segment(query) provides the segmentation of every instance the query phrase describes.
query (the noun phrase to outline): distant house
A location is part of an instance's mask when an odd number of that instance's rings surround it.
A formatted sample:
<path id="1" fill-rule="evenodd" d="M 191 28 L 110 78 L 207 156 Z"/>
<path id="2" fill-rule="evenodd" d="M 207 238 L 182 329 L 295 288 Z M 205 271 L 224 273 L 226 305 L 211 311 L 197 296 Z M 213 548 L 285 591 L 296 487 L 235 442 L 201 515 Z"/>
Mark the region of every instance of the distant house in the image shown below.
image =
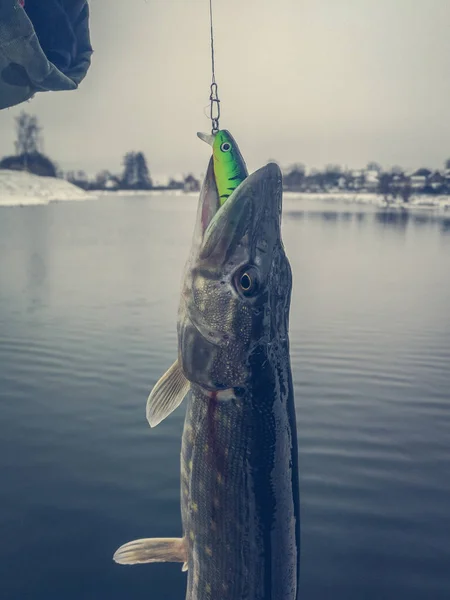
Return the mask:
<path id="1" fill-rule="evenodd" d="M 370 191 L 374 191 L 378 189 L 379 183 L 379 175 L 380 175 L 378 170 L 367 170 L 364 172 L 365 178 L 365 188 Z"/>
<path id="2" fill-rule="evenodd" d="M 109 190 L 117 190 L 119 187 L 120 183 L 117 178 L 118 177 L 112 176 L 106 180 L 104 185 L 104 189 Z"/>
<path id="3" fill-rule="evenodd" d="M 411 185 L 413 189 L 422 189 L 426 187 L 428 182 L 428 178 L 433 174 L 429 169 L 421 168 L 416 171 L 412 173 L 410 177 Z"/>
<path id="4" fill-rule="evenodd" d="M 437 191 L 441 190 L 446 184 L 446 179 L 444 175 L 438 171 L 436 171 L 428 178 L 428 183 L 431 187 L 433 190 Z"/>
<path id="5" fill-rule="evenodd" d="M 361 170 L 350 170 L 350 176 L 348 181 L 348 185 L 350 189 L 359 190 L 363 188 L 365 184 L 365 173 Z"/>
<path id="6" fill-rule="evenodd" d="M 407 183 L 408 179 L 404 173 L 395 173 L 392 177 L 391 188 L 392 194 L 395 198 L 401 191 Z"/>
<path id="7" fill-rule="evenodd" d="M 173 178 L 170 178 L 167 187 L 170 189 L 183 190 L 184 188 L 184 183 L 183 181 L 179 181 Z"/>
<path id="8" fill-rule="evenodd" d="M 343 175 L 339 178 L 338 183 L 338 188 L 341 190 L 346 189 L 347 185 L 347 180 L 345 176 Z"/>

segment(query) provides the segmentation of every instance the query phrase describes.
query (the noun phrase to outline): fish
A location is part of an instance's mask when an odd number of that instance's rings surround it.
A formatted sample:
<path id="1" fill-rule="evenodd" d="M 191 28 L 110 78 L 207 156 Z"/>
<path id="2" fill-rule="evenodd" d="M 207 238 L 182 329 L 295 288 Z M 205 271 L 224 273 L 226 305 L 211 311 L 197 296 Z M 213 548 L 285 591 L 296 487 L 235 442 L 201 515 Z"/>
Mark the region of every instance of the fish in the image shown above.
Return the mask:
<path id="1" fill-rule="evenodd" d="M 186 413 L 181 445 L 181 498 L 182 536 L 178 538 L 143 538 L 123 544 L 114 555 L 114 561 L 123 564 L 178 562 L 187 573 L 186 600 L 298 600 L 300 569 L 300 513 L 297 430 L 289 347 L 289 319 L 292 273 L 281 238 L 282 176 L 278 165 L 270 163 L 246 177 L 221 207 L 211 157 L 200 195 L 192 245 L 185 269 L 178 312 L 178 358 L 156 384 L 148 399 L 146 413 L 150 426 L 157 426 L 187 397 Z"/>
<path id="2" fill-rule="evenodd" d="M 213 134 L 197 133 L 198 137 L 212 146 L 213 152 L 214 170 L 214 174 L 219 196 L 220 206 L 224 204 L 233 192 L 248 175 L 247 167 L 237 144 L 231 133 L 227 130 L 220 130 Z"/>

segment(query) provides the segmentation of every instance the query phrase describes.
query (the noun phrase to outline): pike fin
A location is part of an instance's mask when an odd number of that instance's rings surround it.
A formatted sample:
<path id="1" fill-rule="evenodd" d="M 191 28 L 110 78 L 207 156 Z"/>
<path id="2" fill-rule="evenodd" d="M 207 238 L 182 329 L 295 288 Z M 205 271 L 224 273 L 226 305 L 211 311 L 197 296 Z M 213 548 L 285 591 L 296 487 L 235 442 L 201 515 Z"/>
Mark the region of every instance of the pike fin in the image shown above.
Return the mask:
<path id="1" fill-rule="evenodd" d="M 187 564 L 187 555 L 185 542 L 184 538 L 145 538 L 132 541 L 125 544 L 118 548 L 113 557 L 114 562 L 121 564 L 139 564 L 159 562 L 182 562 L 184 571 L 184 564 Z"/>
<path id="2" fill-rule="evenodd" d="M 148 398 L 146 412 L 147 419 L 151 427 L 154 427 L 162 421 L 180 405 L 189 390 L 190 383 L 185 377 L 181 369 L 177 360 L 159 380 L 154 387 Z"/>

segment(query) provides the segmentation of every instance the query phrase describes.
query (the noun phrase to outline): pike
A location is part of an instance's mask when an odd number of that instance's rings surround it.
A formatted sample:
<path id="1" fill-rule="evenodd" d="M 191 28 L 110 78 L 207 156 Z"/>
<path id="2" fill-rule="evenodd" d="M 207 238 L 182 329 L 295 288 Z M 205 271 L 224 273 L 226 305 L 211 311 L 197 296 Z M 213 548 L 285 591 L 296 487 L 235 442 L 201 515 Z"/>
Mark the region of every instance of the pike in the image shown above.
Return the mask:
<path id="1" fill-rule="evenodd" d="M 151 426 L 156 426 L 172 412 L 189 392 L 181 450 L 181 508 L 183 537 L 139 539 L 120 546 L 113 559 L 122 564 L 161 562 L 180 562 L 188 573 L 186 600 L 297 600 L 299 584 L 300 534 L 297 434 L 289 350 L 288 326 L 292 276 L 281 238 L 282 177 L 278 165 L 271 163 L 245 178 L 221 206 L 211 158 L 200 197 L 192 247 L 185 271 L 178 316 L 178 359 L 154 387 L 147 402 L 147 418 Z"/>

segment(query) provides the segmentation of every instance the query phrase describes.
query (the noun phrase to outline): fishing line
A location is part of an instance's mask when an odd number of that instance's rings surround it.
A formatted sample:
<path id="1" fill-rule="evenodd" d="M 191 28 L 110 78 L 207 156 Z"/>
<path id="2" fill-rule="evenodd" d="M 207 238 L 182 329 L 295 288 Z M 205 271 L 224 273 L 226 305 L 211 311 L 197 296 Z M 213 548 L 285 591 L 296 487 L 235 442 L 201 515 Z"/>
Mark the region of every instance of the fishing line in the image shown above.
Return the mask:
<path id="1" fill-rule="evenodd" d="M 212 135 L 216 134 L 219 130 L 220 106 L 220 101 L 218 95 L 218 88 L 215 77 L 215 65 L 214 42 L 213 10 L 212 5 L 212 0 L 209 0 L 210 18 L 211 55 L 212 81 L 210 88 L 210 117 L 212 124 Z"/>

